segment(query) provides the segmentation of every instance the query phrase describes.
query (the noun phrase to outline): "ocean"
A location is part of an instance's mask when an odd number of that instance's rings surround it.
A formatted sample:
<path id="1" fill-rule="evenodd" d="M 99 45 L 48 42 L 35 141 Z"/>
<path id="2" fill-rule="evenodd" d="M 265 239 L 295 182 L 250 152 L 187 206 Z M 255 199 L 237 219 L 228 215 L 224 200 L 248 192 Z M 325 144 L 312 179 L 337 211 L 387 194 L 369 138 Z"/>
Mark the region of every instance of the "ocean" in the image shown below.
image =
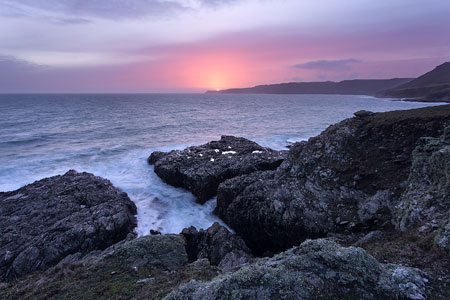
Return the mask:
<path id="1" fill-rule="evenodd" d="M 215 198 L 202 205 L 197 204 L 194 197 L 187 191 L 167 185 L 160 180 L 146 160 L 153 150 L 168 151 L 219 139 L 221 135 L 233 135 L 246 137 L 264 146 L 282 150 L 291 143 L 307 139 L 318 134 L 329 125 L 353 116 L 353 112 L 363 109 L 379 112 L 384 111 L 416 108 L 437 104 L 394 101 L 364 96 L 330 95 L 255 95 L 165 94 L 128 94 L 8 95 L 0 95 L 0 191 L 13 190 L 42 178 L 64 173 L 71 169 L 89 172 L 108 179 L 116 186 L 126 192 L 137 207 L 138 235 L 146 235 L 151 228 L 166 233 L 178 233 L 184 228 L 192 225 L 198 228 L 206 228 L 219 219 L 211 213 L 215 205 Z"/>

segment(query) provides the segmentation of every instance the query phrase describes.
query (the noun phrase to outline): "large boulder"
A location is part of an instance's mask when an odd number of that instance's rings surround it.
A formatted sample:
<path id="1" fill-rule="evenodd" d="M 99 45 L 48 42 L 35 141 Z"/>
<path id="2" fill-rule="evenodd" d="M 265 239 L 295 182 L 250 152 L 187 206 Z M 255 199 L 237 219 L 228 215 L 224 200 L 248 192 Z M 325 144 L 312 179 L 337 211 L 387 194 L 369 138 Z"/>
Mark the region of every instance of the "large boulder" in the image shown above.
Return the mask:
<path id="1" fill-rule="evenodd" d="M 253 257 L 250 250 L 239 236 L 233 234 L 224 227 L 216 222 L 206 230 L 201 229 L 199 232 L 194 226 L 184 229 L 181 233 L 186 239 L 187 243 L 186 247 L 190 260 L 193 261 L 204 258 L 208 259 L 212 265 L 218 266 L 223 271 L 229 271 L 249 263 L 253 262 Z"/>
<path id="2" fill-rule="evenodd" d="M 255 143 L 244 138 L 229 136 L 222 136 L 219 141 L 215 141 L 199 146 L 190 147 L 184 150 L 174 150 L 169 153 L 157 152 L 152 153 L 148 160 L 149 164 L 154 164 L 155 173 L 167 183 L 177 187 L 182 187 L 192 192 L 197 198 L 199 203 L 203 203 L 215 196 L 220 183 L 226 180 L 240 175 L 247 174 L 260 170 L 274 170 L 280 165 L 285 156 L 285 151 L 277 151 L 263 147 Z"/>
<path id="3" fill-rule="evenodd" d="M 330 233 L 340 233 L 344 234 L 366 232 L 394 227 L 393 216 L 409 177 L 413 151 L 420 137 L 427 136 L 440 136 L 445 126 L 450 124 L 450 106 L 439 106 L 419 109 L 381 113 L 348 119 L 331 126 L 318 136 L 311 138 L 307 141 L 294 144 L 290 149 L 287 157 L 275 171 L 255 172 L 222 182 L 218 190 L 216 214 L 241 236 L 256 255 L 261 255 L 267 251 L 278 252 L 298 244 L 306 238 L 314 238 L 326 236 Z"/>
<path id="4" fill-rule="evenodd" d="M 78 254 L 83 255 L 95 250 L 102 250 L 113 244 L 122 240 L 132 233 L 136 225 L 135 215 L 136 207 L 126 194 L 117 189 L 107 180 L 88 173 L 78 173 L 72 170 L 61 176 L 56 176 L 40 180 L 11 192 L 0 193 L 0 280 L 11 280 L 36 270 L 44 270 L 56 264 L 67 256 Z"/>
<path id="5" fill-rule="evenodd" d="M 326 239 L 307 240 L 299 246 L 269 259 L 261 259 L 258 263 L 244 267 L 235 272 L 220 276 L 208 282 L 191 281 L 167 296 L 164 300 L 217 299 L 306 299 L 416 299 L 427 299 L 427 284 L 428 280 L 422 272 L 416 269 L 390 264 L 382 264 L 361 248 L 350 247 L 346 248 Z"/>

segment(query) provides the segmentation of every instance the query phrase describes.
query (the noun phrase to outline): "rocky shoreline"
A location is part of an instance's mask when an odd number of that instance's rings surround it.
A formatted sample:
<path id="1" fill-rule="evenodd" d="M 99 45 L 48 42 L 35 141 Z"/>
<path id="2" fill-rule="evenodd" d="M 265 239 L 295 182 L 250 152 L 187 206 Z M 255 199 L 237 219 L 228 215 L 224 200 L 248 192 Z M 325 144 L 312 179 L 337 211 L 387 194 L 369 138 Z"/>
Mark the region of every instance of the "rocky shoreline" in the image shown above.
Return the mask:
<path id="1" fill-rule="evenodd" d="M 381 113 L 359 112 L 353 117 L 331 126 L 317 136 L 295 144 L 287 151 L 274 151 L 243 138 L 224 136 L 218 141 L 166 153 L 153 152 L 147 162 L 154 165 L 155 173 L 167 183 L 191 191 L 200 204 L 217 196 L 217 206 L 215 212 L 235 233 L 216 223 L 208 229 L 185 228 L 180 234 L 161 235 L 156 233 L 136 239 L 134 233 L 136 208 L 127 195 L 116 188 L 108 181 L 90 174 L 71 171 L 63 175 L 40 180 L 15 191 L 0 194 L 0 299 L 446 299 L 450 298 L 450 127 L 450 105 Z"/>

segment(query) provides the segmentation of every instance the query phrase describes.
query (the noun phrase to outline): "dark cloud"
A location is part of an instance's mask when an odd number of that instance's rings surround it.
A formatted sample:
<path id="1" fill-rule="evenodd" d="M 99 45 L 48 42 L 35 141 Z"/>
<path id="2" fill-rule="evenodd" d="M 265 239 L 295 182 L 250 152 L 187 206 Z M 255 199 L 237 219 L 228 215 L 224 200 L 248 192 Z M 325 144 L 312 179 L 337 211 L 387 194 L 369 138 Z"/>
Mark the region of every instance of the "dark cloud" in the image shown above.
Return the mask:
<path id="1" fill-rule="evenodd" d="M 357 63 L 361 63 L 361 61 L 356 59 L 350 58 L 351 59 L 333 60 L 321 60 L 306 62 L 308 63 L 297 64 L 293 66 L 292 67 L 296 68 L 314 70 L 321 70 L 330 71 L 328 70 L 342 71 L 351 70 L 352 65 Z"/>
<path id="2" fill-rule="evenodd" d="M 27 87 L 31 85 L 32 86 L 36 78 L 40 78 L 42 74 L 46 72 L 47 67 L 38 65 L 14 58 L 15 57 L 0 54 L 0 93 L 17 92 L 22 90 L 26 90 L 27 88 L 23 89 L 24 86 Z"/>
<path id="3" fill-rule="evenodd" d="M 1 55 L 0 53 L 0 71 L 1 69 L 0 75 L 8 76 L 12 74 L 13 73 L 17 73 L 28 72 L 38 70 L 46 67 L 38 65 L 22 60 L 16 59 L 15 57 L 6 55 Z"/>

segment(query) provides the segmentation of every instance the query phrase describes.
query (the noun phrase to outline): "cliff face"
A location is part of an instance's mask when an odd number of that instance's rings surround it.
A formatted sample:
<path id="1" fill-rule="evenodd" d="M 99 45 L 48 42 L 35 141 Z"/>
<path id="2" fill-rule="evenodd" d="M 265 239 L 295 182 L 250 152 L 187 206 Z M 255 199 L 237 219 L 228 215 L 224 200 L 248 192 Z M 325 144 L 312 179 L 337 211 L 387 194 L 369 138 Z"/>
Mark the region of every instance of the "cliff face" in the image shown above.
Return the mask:
<path id="1" fill-rule="evenodd" d="M 450 101 L 450 61 L 440 65 L 431 71 L 409 82 L 392 89 L 387 90 L 379 95 L 385 96 L 403 98 L 419 98 L 424 101 Z"/>
<path id="2" fill-rule="evenodd" d="M 287 158 L 276 171 L 257 172 L 226 181 L 219 186 L 216 213 L 239 234 L 243 237 L 247 244 L 259 256 L 266 251 L 280 251 L 299 243 L 304 239 L 325 236 L 331 233 L 340 233 L 347 234 L 392 228 L 394 211 L 404 190 L 409 176 L 413 151 L 419 139 L 424 136 L 438 137 L 443 133 L 444 127 L 450 124 L 450 106 L 441 106 L 414 110 L 378 113 L 371 116 L 350 118 L 330 127 L 318 136 L 294 145 L 290 150 Z"/>

